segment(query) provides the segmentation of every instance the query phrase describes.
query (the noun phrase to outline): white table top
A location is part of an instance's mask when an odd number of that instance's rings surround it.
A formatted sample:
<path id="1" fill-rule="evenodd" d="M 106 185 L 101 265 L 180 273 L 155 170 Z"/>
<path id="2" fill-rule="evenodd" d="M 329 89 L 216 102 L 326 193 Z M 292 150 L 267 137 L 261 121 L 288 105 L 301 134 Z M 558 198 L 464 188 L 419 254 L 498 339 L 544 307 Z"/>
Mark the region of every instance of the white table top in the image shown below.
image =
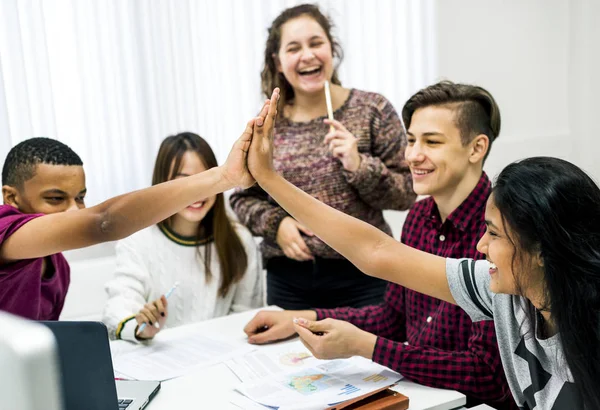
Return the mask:
<path id="1" fill-rule="evenodd" d="M 233 372 L 224 364 L 218 364 L 207 368 L 201 369 L 181 377 L 163 382 L 161 390 L 145 409 L 148 410 L 162 410 L 198 408 L 232 410 L 240 410 L 237 406 L 230 404 L 230 400 L 240 394 L 233 390 L 240 382 Z M 464 395 L 455 391 L 439 389 L 422 386 L 403 379 L 394 389 L 409 397 L 410 401 L 410 410 L 445 410 L 457 408 L 465 404 L 466 400 Z M 246 340 L 243 328 L 258 310 L 254 310 L 194 324 L 188 325 L 206 330 L 208 335 L 212 334 L 232 340 Z M 112 341 L 111 348 L 113 356 L 131 350 L 136 345 L 123 341 Z M 167 329 L 163 332 L 172 332 L 178 329 Z"/>

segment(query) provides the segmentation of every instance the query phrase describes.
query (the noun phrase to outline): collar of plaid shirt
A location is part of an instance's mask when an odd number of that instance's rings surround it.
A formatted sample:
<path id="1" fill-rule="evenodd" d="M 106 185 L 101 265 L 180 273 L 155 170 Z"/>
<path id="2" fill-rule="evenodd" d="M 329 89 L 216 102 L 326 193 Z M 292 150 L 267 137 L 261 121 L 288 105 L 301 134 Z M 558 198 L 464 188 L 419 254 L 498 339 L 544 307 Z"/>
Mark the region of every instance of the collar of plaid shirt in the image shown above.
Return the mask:
<path id="1" fill-rule="evenodd" d="M 473 221 L 473 217 L 479 214 L 478 210 L 484 209 L 488 198 L 491 192 L 491 183 L 485 172 L 483 172 L 476 186 L 466 199 L 447 217 L 447 221 L 459 229 L 464 232 L 477 226 L 480 221 Z M 440 228 L 442 227 L 439 210 L 433 198 L 429 197 L 419 202 L 419 207 L 416 209 L 418 216 L 424 220 L 430 220 Z"/>

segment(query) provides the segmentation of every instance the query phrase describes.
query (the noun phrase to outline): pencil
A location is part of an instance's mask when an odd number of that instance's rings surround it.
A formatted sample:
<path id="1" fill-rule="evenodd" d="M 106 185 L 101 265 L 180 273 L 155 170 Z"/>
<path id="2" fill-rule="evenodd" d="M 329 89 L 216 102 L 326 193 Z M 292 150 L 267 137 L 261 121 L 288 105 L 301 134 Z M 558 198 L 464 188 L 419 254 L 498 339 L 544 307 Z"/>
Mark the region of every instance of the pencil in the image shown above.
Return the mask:
<path id="1" fill-rule="evenodd" d="M 168 299 L 172 293 L 177 287 L 179 284 L 179 282 L 177 281 L 165 295 L 165 299 L 166 297 Z M 143 322 L 139 327 L 137 333 L 136 331 L 136 336 L 142 333 L 145 328 L 146 328 L 147 324 L 147 323 Z"/>
<path id="2" fill-rule="evenodd" d="M 331 97 L 330 90 L 329 81 L 325 81 L 324 86 L 326 102 L 328 116 L 329 120 L 334 120 L 333 113 Z M 330 132 L 334 131 L 334 126 L 330 124 Z"/>

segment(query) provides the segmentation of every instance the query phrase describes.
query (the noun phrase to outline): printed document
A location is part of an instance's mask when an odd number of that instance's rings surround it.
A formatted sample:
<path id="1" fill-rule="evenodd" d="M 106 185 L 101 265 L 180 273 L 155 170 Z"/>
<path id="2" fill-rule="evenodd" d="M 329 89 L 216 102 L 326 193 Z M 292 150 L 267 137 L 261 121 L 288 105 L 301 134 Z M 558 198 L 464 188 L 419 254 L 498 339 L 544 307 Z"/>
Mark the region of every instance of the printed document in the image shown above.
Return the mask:
<path id="1" fill-rule="evenodd" d="M 138 346 L 133 350 L 116 355 L 113 359 L 115 372 L 128 378 L 139 380 L 151 380 L 162 381 L 181 376 L 192 370 L 217 364 L 237 356 L 246 354 L 254 349 L 254 347 L 241 341 L 223 340 L 210 336 L 206 336 L 197 331 L 183 333 L 179 332 L 170 334 L 169 337 L 157 338 L 150 344 Z"/>
<path id="2" fill-rule="evenodd" d="M 393 385 L 402 379 L 401 375 L 387 368 L 361 357 L 333 360 L 320 360 L 313 357 L 300 341 L 281 345 L 263 346 L 254 351 L 224 362 L 243 382 L 235 389 L 257 403 L 281 410 L 323 408 Z"/>

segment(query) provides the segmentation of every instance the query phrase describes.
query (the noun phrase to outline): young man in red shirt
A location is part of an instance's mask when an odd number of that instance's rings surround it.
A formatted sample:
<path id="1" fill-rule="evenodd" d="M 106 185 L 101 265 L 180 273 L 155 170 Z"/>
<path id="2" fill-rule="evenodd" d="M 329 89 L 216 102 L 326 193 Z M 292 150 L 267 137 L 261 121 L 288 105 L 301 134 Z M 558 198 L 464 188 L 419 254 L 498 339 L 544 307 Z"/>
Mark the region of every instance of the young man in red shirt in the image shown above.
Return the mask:
<path id="1" fill-rule="evenodd" d="M 326 320 L 311 324 L 328 331 L 327 359 L 360 355 L 397 371 L 408 379 L 427 386 L 457 390 L 468 396 L 468 406 L 483 402 L 497 408 L 515 408 L 503 371 L 492 320 L 473 323 L 465 312 L 457 306 L 390 283 L 383 304 L 361 308 L 318 309 L 302 311 L 260 311 L 245 328 L 250 343 L 260 344 L 289 337 L 294 334 L 293 318 L 303 318 L 309 321 Z M 408 100 L 401 112 L 408 131 L 408 144 L 405 155 L 411 170 L 415 193 L 429 196 L 411 207 L 403 228 L 402 242 L 417 249 L 445 257 L 483 259 L 475 246 L 486 229 L 484 219 L 485 204 L 491 192 L 491 184 L 483 169 L 483 163 L 500 131 L 500 115 L 498 107 L 490 93 L 480 87 L 442 82 L 419 91 Z"/>

